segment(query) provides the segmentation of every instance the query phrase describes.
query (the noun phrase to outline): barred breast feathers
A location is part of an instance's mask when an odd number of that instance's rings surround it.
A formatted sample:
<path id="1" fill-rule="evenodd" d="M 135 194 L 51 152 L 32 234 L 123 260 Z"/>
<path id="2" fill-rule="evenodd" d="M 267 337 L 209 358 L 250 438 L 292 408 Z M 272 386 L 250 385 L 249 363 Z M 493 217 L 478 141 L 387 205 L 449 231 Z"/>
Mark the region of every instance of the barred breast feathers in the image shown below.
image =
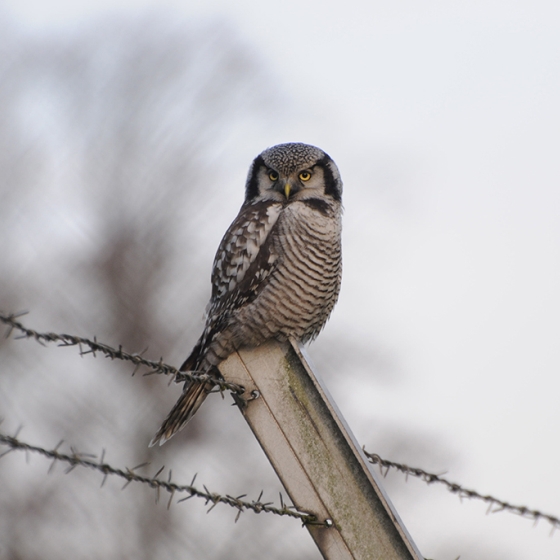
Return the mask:
<path id="1" fill-rule="evenodd" d="M 292 336 L 305 342 L 314 338 L 325 324 L 337 300 L 340 287 L 341 267 L 340 228 L 340 218 L 328 218 L 303 202 L 295 202 L 285 207 L 271 232 L 268 242 L 276 247 L 274 251 L 281 256 L 273 274 L 268 277 L 267 282 L 259 286 L 258 299 L 238 308 L 233 314 L 228 328 L 216 338 L 222 348 L 227 346 L 226 340 L 230 341 L 232 346 L 255 346 L 270 338 L 282 340 Z"/>

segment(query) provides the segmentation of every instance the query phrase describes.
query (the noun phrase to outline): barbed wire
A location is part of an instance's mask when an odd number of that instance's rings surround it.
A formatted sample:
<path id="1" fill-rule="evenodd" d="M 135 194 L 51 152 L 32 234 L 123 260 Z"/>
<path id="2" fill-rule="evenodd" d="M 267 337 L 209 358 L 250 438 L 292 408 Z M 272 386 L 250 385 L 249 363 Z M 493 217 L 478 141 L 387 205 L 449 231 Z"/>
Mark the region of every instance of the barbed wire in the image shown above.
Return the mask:
<path id="1" fill-rule="evenodd" d="M 386 476 L 390 469 L 394 469 L 403 473 L 408 477 L 409 475 L 419 478 L 428 484 L 438 483 L 446 486 L 448 490 L 461 498 L 477 499 L 488 503 L 488 508 L 487 513 L 497 513 L 501 511 L 508 511 L 529 519 L 533 519 L 535 523 L 542 519 L 550 523 L 553 531 L 560 528 L 560 518 L 525 506 L 514 505 L 489 495 L 483 495 L 476 491 L 465 488 L 459 484 L 450 481 L 440 475 L 428 472 L 420 468 L 410 467 L 406 465 L 381 458 L 378 454 L 368 452 L 364 446 L 363 450 L 366 456 L 372 464 L 378 465 L 383 476 Z"/>
<path id="2" fill-rule="evenodd" d="M 245 502 L 238 498 L 200 491 L 190 485 L 178 485 L 157 478 L 161 470 L 152 478 L 143 477 L 133 472 L 137 467 L 123 471 L 102 463 L 97 463 L 75 452 L 71 455 L 59 454 L 56 448 L 50 451 L 19 442 L 16 438 L 0 434 L 0 442 L 10 445 L 12 449 L 24 449 L 42 454 L 53 459 L 70 463 L 72 468 L 79 465 L 97 469 L 106 474 L 113 474 L 126 478 L 128 482 L 134 481 L 146 483 L 155 488 L 162 488 L 170 492 L 189 492 L 191 497 L 196 495 L 213 502 L 213 506 L 220 502 L 228 504 L 239 509 L 251 509 L 257 512 L 263 511 L 300 518 L 305 523 L 318 523 L 315 517 L 308 514 L 297 512 L 284 505 L 281 497 L 282 507 L 278 508 L 260 502 L 260 498 L 255 502 Z M 132 362 L 137 368 L 142 365 L 149 367 L 150 371 L 145 374 L 159 373 L 172 376 L 178 382 L 188 379 L 213 383 L 223 390 L 227 389 L 237 393 L 243 393 L 243 388 L 238 385 L 219 380 L 207 375 L 198 375 L 187 372 L 181 372 L 161 359 L 157 362 L 145 359 L 138 353 L 131 354 L 124 351 L 121 346 L 117 349 L 94 340 L 67 334 L 41 333 L 28 328 L 16 319 L 24 314 L 0 315 L 0 321 L 9 326 L 6 336 L 10 336 L 12 330 L 17 330 L 23 334 L 18 338 L 32 338 L 39 342 L 60 342 L 59 346 L 79 346 L 81 355 L 99 352 L 107 357 Z M 364 452 L 371 463 L 379 466 L 381 472 L 385 477 L 390 469 L 394 469 L 408 476 L 414 476 L 429 484 L 437 483 L 446 486 L 448 490 L 462 498 L 477 499 L 488 503 L 488 513 L 507 511 L 535 521 L 546 520 L 552 527 L 552 531 L 560 528 L 560 518 L 525 506 L 514 505 L 489 495 L 485 495 L 450 481 L 439 475 L 414 467 L 384 459 L 374 453 L 368 453 L 364 447 Z M 81 346 L 85 346 L 89 349 L 85 352 Z"/>
<path id="3" fill-rule="evenodd" d="M 59 342 L 61 347 L 78 346 L 81 356 L 92 353 L 95 357 L 97 351 L 112 360 L 117 359 L 133 363 L 136 367 L 133 372 L 133 376 L 139 367 L 143 365 L 151 369 L 143 375 L 160 374 L 173 376 L 175 382 L 179 383 L 188 380 L 192 380 L 214 384 L 222 390 L 228 390 L 240 394 L 244 393 L 244 388 L 236 384 L 227 382 L 206 374 L 198 374 L 184 371 L 180 371 L 176 368 L 163 362 L 162 358 L 158 361 L 148 360 L 138 353 L 128 353 L 119 345 L 118 349 L 97 341 L 96 337 L 92 340 L 74 335 L 53 333 L 42 333 L 26 327 L 16 319 L 28 312 L 6 315 L 0 312 L 0 321 L 8 326 L 6 338 L 10 336 L 13 330 L 19 331 L 21 335 L 14 338 L 32 338 L 41 344 L 45 342 Z M 88 350 L 82 348 L 87 346 Z"/>
<path id="4" fill-rule="evenodd" d="M 168 508 L 177 493 L 189 493 L 188 497 L 180 499 L 177 503 L 185 501 L 193 497 L 201 498 L 212 504 L 208 512 L 220 503 L 228 505 L 238 510 L 236 522 L 242 512 L 250 510 L 257 514 L 262 512 L 299 519 L 304 524 L 327 525 L 318 521 L 314 515 L 299 511 L 292 505 L 285 504 L 281 493 L 280 496 L 281 507 L 272 506 L 272 502 L 261 502 L 263 491 L 257 499 L 250 502 L 242 499 L 247 495 L 242 495 L 237 497 L 211 492 L 203 485 L 204 491 L 193 486 L 196 476 L 189 485 L 172 483 L 172 470 L 169 471 L 167 481 L 159 478 L 165 467 L 160 468 L 153 477 L 139 475 L 135 471 L 150 464 L 144 463 L 133 468 L 118 469 L 104 462 L 104 451 L 98 460 L 96 455 L 80 453 L 71 447 L 71 454 L 62 453 L 57 450 L 63 444 L 62 440 L 55 448 L 50 450 L 21 441 L 15 436 L 10 436 L 0 433 L 0 444 L 8 445 L 9 449 L 0 455 L 0 458 L 15 450 L 37 453 L 53 460 L 53 465 L 57 462 L 64 462 L 71 466 L 64 472 L 68 473 L 78 466 L 96 470 L 104 474 L 102 487 L 108 475 L 119 476 L 127 481 L 123 489 L 131 482 L 146 484 L 157 491 L 156 501 L 159 501 L 159 490 L 164 490 L 170 494 Z"/>

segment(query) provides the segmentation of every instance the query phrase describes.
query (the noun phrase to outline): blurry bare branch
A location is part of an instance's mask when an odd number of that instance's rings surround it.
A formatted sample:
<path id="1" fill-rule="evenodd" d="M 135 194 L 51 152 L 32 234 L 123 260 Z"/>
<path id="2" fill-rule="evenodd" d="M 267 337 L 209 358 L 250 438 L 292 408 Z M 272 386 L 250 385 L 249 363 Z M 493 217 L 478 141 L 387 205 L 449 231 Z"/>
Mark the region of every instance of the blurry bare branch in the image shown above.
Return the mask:
<path id="1" fill-rule="evenodd" d="M 13 450 L 19 450 L 40 454 L 54 461 L 63 462 L 71 466 L 66 470 L 67 474 L 77 466 L 93 469 L 101 472 L 104 476 L 113 475 L 125 479 L 127 483 L 136 482 L 146 484 L 157 491 L 163 490 L 170 493 L 169 506 L 175 494 L 188 493 L 189 497 L 180 499 L 178 503 L 193 497 L 203 498 L 208 503 L 213 503 L 211 508 L 220 503 L 228 505 L 238 510 L 236 521 L 241 513 L 248 510 L 258 513 L 262 512 L 299 519 L 305 524 L 310 523 L 318 523 L 315 516 L 299 512 L 293 507 L 282 503 L 281 508 L 273 506 L 271 502 L 261 502 L 262 492 L 258 499 L 251 502 L 243 500 L 244 495 L 237 497 L 210 492 L 204 485 L 204 491 L 193 486 L 196 475 L 190 485 L 183 485 L 172 482 L 170 470 L 167 481 L 157 477 L 164 470 L 163 466 L 153 477 L 140 476 L 134 471 L 147 465 L 147 463 L 131 468 L 121 469 L 115 468 L 104 462 L 104 453 L 98 461 L 94 455 L 80 453 L 74 449 L 70 455 L 58 452 L 61 442 L 53 449 L 49 450 L 20 441 L 17 437 L 0 433 L 0 443 L 8 446 L 9 450 L 1 454 L 0 458 Z"/>
<path id="2" fill-rule="evenodd" d="M 228 389 L 237 393 L 243 393 L 244 389 L 238 385 L 219 380 L 211 376 L 204 374 L 199 375 L 189 372 L 178 370 L 174 367 L 165 363 L 162 358 L 157 362 L 143 358 L 141 354 L 136 353 L 131 354 L 123 350 L 121 346 L 117 349 L 97 341 L 73 335 L 52 333 L 41 333 L 26 327 L 15 319 L 21 315 L 15 314 L 5 315 L 0 312 L 0 321 L 9 326 L 6 337 L 10 336 L 12 330 L 16 329 L 23 334 L 17 338 L 34 338 L 38 343 L 49 342 L 59 342 L 61 347 L 78 346 L 80 350 L 80 355 L 93 354 L 99 352 L 108 358 L 128 361 L 137 366 L 146 366 L 152 369 L 143 375 L 158 374 L 172 375 L 177 383 L 187 380 L 194 380 L 214 384 L 222 390 Z M 83 350 L 84 345 L 89 350 Z"/>
<path id="3" fill-rule="evenodd" d="M 364 453 L 372 464 L 378 465 L 381 472 L 386 476 L 390 469 L 394 469 L 405 474 L 407 476 L 413 476 L 419 478 L 428 484 L 443 484 L 451 492 L 458 495 L 461 499 L 465 498 L 482 500 L 488 504 L 488 513 L 495 513 L 503 511 L 507 511 L 538 522 L 539 520 L 543 519 L 550 523 L 553 531 L 560 528 L 560 518 L 525 506 L 514 505 L 489 495 L 483 495 L 476 491 L 465 488 L 457 483 L 451 482 L 440 475 L 428 472 L 422 469 L 383 459 L 377 454 L 367 452 L 364 448 Z"/>

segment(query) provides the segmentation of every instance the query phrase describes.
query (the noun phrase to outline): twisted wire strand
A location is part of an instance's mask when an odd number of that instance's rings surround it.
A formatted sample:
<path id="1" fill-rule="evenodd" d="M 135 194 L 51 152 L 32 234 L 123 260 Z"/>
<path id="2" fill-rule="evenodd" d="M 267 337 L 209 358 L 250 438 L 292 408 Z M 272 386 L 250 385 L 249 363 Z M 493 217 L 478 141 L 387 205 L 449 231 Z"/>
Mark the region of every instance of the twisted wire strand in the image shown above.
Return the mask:
<path id="1" fill-rule="evenodd" d="M 526 518 L 532 519 L 536 522 L 542 519 L 550 523 L 553 531 L 560 528 L 560 519 L 553 515 L 544 513 L 538 510 L 523 506 L 512 504 L 489 495 L 484 495 L 474 490 L 465 488 L 459 484 L 450 481 L 440 475 L 428 472 L 420 468 L 410 467 L 406 465 L 381 458 L 378 454 L 370 453 L 363 448 L 365 455 L 372 464 L 378 465 L 382 474 L 386 476 L 389 470 L 393 469 L 403 473 L 407 476 L 413 476 L 419 478 L 428 484 L 442 484 L 451 492 L 458 495 L 461 499 L 465 498 L 482 500 L 488 504 L 488 513 L 496 513 L 502 511 L 508 511 Z"/>
<path id="2" fill-rule="evenodd" d="M 262 492 L 257 500 L 249 501 L 243 500 L 245 495 L 234 497 L 230 495 L 222 495 L 215 492 L 211 492 L 203 485 L 204 491 L 194 487 L 195 476 L 190 485 L 178 484 L 172 481 L 170 470 L 167 481 L 157 477 L 164 470 L 163 466 L 153 477 L 143 476 L 138 474 L 134 471 L 149 464 L 147 462 L 132 468 L 118 469 L 104 462 L 104 453 L 99 460 L 90 454 L 84 454 L 72 449 L 71 454 L 60 453 L 58 449 L 62 443 L 61 441 L 55 448 L 50 450 L 21 441 L 15 436 L 10 436 L 0 433 L 0 443 L 10 448 L 0 455 L 0 458 L 15 450 L 37 453 L 56 462 L 61 462 L 69 464 L 68 473 L 77 466 L 93 469 L 100 472 L 104 475 L 103 484 L 108 475 L 112 475 L 122 478 L 127 481 L 123 489 L 131 482 L 146 484 L 157 491 L 164 490 L 170 494 L 168 508 L 177 493 L 187 493 L 188 497 L 180 499 L 177 503 L 184 501 L 193 497 L 197 497 L 205 500 L 207 504 L 212 504 L 208 511 L 220 503 L 228 505 L 238 510 L 235 522 L 241 513 L 248 510 L 258 513 L 262 512 L 299 519 L 304 524 L 321 524 L 315 516 L 297 510 L 292 506 L 286 505 L 280 494 L 281 507 L 272 506 L 272 502 L 261 502 Z"/>
<path id="3" fill-rule="evenodd" d="M 134 374 L 139 366 L 147 366 L 151 370 L 144 375 L 157 374 L 172 375 L 176 383 L 191 380 L 214 384 L 222 390 L 228 390 L 241 394 L 245 390 L 241 386 L 221 380 L 206 374 L 196 374 L 191 372 L 181 371 L 174 367 L 163 362 L 162 358 L 158 361 L 148 360 L 138 353 L 128 353 L 119 345 L 118 349 L 97 341 L 96 337 L 92 340 L 74 335 L 53 333 L 42 333 L 26 327 L 16 319 L 23 314 L 12 314 L 6 315 L 0 312 L 0 321 L 8 326 L 6 338 L 10 336 L 13 330 L 18 330 L 21 334 L 18 338 L 31 338 L 42 344 L 46 342 L 59 342 L 60 347 L 79 346 L 81 356 L 92 353 L 95 357 L 97 352 L 101 353 L 106 357 L 131 362 L 136 366 Z M 84 351 L 83 346 L 89 349 Z"/>

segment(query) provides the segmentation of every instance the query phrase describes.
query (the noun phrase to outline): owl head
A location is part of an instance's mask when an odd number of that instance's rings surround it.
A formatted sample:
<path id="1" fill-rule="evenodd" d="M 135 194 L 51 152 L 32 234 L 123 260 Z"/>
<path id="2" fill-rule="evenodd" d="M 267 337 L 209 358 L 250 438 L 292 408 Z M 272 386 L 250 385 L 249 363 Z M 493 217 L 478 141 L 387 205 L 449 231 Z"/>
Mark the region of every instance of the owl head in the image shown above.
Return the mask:
<path id="1" fill-rule="evenodd" d="M 246 184 L 245 206 L 256 202 L 268 200 L 278 201 L 287 204 L 298 200 L 327 199 L 337 203 L 341 203 L 342 189 L 342 182 L 338 168 L 330 156 L 317 147 L 301 143 L 285 143 L 268 148 L 255 158 L 250 168 Z"/>

